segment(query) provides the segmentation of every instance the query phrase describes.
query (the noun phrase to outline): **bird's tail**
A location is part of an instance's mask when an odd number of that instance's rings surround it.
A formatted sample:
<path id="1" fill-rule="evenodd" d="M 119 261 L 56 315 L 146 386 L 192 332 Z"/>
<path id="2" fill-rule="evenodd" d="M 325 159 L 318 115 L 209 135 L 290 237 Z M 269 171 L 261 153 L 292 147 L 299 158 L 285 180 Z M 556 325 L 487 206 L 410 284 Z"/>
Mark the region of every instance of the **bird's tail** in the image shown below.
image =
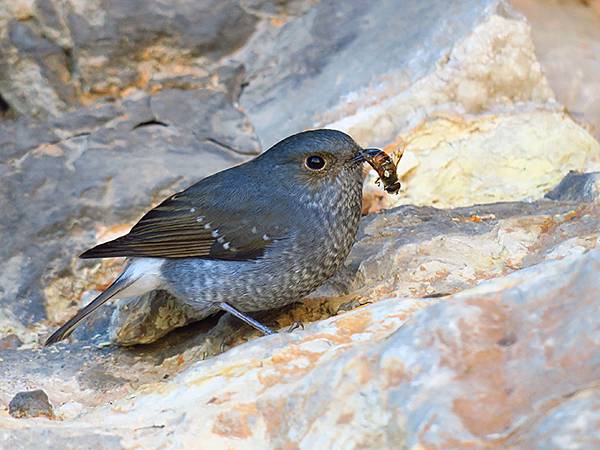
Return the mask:
<path id="1" fill-rule="evenodd" d="M 136 279 L 128 276 L 125 271 L 105 290 L 100 294 L 91 302 L 79 311 L 63 325 L 57 330 L 46 340 L 45 345 L 46 346 L 56 343 L 66 338 L 70 335 L 83 319 L 92 313 L 110 299 L 136 282 Z"/>

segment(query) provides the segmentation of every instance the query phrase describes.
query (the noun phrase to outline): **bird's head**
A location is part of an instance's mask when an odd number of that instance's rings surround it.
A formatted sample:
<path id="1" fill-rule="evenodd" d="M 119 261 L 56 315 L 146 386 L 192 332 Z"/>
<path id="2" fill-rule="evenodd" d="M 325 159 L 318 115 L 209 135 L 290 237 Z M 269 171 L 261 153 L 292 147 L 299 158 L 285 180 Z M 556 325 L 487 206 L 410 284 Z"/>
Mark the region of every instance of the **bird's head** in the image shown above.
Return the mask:
<path id="1" fill-rule="evenodd" d="M 348 185 L 362 185 L 363 178 L 361 167 L 364 160 L 361 156 L 362 149 L 351 137 L 340 131 L 325 129 L 300 132 L 281 141 L 262 154 L 256 161 L 268 172 L 270 177 L 278 180 L 280 184 L 298 188 L 303 187 L 310 192 L 323 194 L 332 189 L 342 189 Z"/>

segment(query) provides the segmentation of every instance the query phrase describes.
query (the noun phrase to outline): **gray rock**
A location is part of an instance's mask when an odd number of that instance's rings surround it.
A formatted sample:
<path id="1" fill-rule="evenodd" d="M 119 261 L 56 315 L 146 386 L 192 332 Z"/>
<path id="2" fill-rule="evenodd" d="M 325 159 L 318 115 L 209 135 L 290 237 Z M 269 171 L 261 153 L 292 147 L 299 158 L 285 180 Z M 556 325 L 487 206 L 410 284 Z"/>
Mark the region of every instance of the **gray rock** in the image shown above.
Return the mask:
<path id="1" fill-rule="evenodd" d="M 9 334 L 9 335 L 2 337 L 0 337 L 0 349 L 2 350 L 11 349 L 15 349 L 22 345 L 23 343 L 19 337 L 15 334 Z"/>
<path id="2" fill-rule="evenodd" d="M 0 126 L 0 174 L 3 180 L 0 190 L 0 209 L 14 213 L 0 217 L 2 236 L 9 236 L 0 249 L 0 284 L 4 308 L 25 325 L 44 318 L 54 302 L 59 302 L 61 311 L 84 292 L 70 281 L 75 270 L 87 268 L 89 279 L 82 282 L 89 287 L 109 281 L 95 277 L 98 262 L 78 262 L 77 254 L 111 234 L 110 226 L 134 222 L 151 206 L 168 195 L 210 174 L 246 160 L 260 151 L 250 124 L 241 112 L 234 108 L 225 93 L 202 89 L 193 91 L 166 90 L 134 100 L 94 106 L 39 124 L 24 120 Z"/>
<path id="3" fill-rule="evenodd" d="M 298 16 L 304 14 L 309 11 L 312 6 L 319 2 L 319 0 L 241 0 L 240 3 L 244 9 L 260 16 L 272 16 L 279 17 Z"/>
<path id="4" fill-rule="evenodd" d="M 395 83 L 408 85 L 428 73 L 459 40 L 467 36 L 497 2 L 489 0 L 406 2 L 389 0 L 373 2 L 345 2 L 323 0 L 303 16 L 259 39 L 245 49 L 244 62 L 248 71 L 248 85 L 243 91 L 241 102 L 255 126 L 262 143 L 266 147 L 298 130 L 313 127 L 319 123 L 327 123 L 326 114 L 346 101 L 346 96 L 370 89 L 374 93 L 385 88 L 385 79 L 393 79 Z M 384 142 L 374 142 L 369 145 L 380 145 Z"/>
<path id="5" fill-rule="evenodd" d="M 32 391 L 20 392 L 16 394 L 9 404 L 9 411 L 10 415 L 16 418 L 45 416 L 49 417 L 53 417 L 53 408 L 49 401 L 47 394 L 42 390 L 34 390 Z"/>
<path id="6" fill-rule="evenodd" d="M 133 87 L 152 87 L 145 80 L 152 79 L 155 74 L 160 78 L 169 73 L 180 73 L 176 66 L 188 66 L 190 72 L 211 72 L 206 68 L 220 58 L 238 49 L 254 31 L 259 18 L 241 7 L 237 0 L 178 1 L 167 6 L 161 1 L 83 0 L 62 1 L 50 0 L 38 0 L 27 7 L 25 15 L 22 9 L 0 8 L 0 75 L 0 93 L 6 105 L 22 115 L 43 117 L 54 116 L 72 107 L 88 103 L 90 98 L 119 95 L 122 90 Z M 156 62 L 151 68 L 147 61 Z M 203 58 L 203 63 L 198 63 L 197 58 Z"/>
<path id="7" fill-rule="evenodd" d="M 0 441 L 4 448 L 9 448 L 15 450 L 26 450 L 30 449 L 43 448 L 47 450 L 80 450 L 84 449 L 111 450 L 120 450 L 126 448 L 121 444 L 122 438 L 119 436 L 106 433 L 99 434 L 95 433 L 91 430 L 87 432 L 71 432 L 73 431 L 43 429 L 29 428 L 30 429 L 6 430 L 0 430 Z"/>
<path id="8" fill-rule="evenodd" d="M 118 82 L 122 85 L 131 84 L 137 75 L 135 61 L 142 59 L 144 50 L 150 47 L 159 46 L 179 52 L 189 57 L 205 55 L 211 58 L 217 58 L 231 52 L 241 46 L 254 30 L 257 19 L 240 8 L 238 1 L 230 0 L 181 1 L 167 7 L 160 1 L 139 1 L 103 0 L 89 2 L 83 7 L 84 11 L 93 11 L 101 17 L 92 17 L 82 13 L 81 8 L 72 8 L 67 13 L 67 19 L 74 46 L 74 57 L 77 62 L 83 84 L 93 86 L 102 82 L 103 73 L 91 70 L 93 66 L 86 64 L 86 60 L 99 57 L 106 58 L 108 64 L 103 67 L 108 73 L 119 71 Z"/>
<path id="9" fill-rule="evenodd" d="M 553 200 L 571 201 L 592 202 L 597 200 L 599 192 L 598 187 L 600 180 L 600 172 L 588 173 L 579 173 L 570 171 L 563 179 L 553 190 L 546 194 L 546 198 Z"/>

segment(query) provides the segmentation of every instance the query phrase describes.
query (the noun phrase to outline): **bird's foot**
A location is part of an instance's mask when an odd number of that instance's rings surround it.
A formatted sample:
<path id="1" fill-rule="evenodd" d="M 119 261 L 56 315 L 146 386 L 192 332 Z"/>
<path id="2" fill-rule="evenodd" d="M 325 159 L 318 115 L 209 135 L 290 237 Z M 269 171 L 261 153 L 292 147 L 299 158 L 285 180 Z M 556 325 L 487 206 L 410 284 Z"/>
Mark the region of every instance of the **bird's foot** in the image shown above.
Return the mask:
<path id="1" fill-rule="evenodd" d="M 294 321 L 290 326 L 287 331 L 289 333 L 290 333 L 299 328 L 300 328 L 303 330 L 304 330 L 304 326 L 302 322 L 298 321 Z"/>
<path id="2" fill-rule="evenodd" d="M 219 349 L 219 353 L 224 353 L 227 349 L 231 343 L 231 339 L 228 337 L 226 338 L 225 338 L 221 341 Z"/>

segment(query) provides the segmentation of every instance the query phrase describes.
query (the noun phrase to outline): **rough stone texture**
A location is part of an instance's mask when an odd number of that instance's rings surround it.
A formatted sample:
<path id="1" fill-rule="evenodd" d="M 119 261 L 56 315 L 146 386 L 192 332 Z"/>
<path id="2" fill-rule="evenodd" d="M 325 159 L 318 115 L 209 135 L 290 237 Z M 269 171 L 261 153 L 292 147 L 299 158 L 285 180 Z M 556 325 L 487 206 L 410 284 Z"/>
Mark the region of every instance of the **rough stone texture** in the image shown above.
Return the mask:
<path id="1" fill-rule="evenodd" d="M 384 145 L 394 139 L 398 133 L 419 122 L 426 114 L 439 109 L 475 112 L 523 101 L 548 102 L 553 97 L 536 59 L 527 24 L 512 14 L 505 5 L 497 2 L 476 0 L 460 1 L 402 2 L 401 14 L 395 1 L 363 2 L 337 2 L 330 0 L 321 2 L 303 17 L 288 24 L 245 48 L 243 57 L 248 67 L 248 84 L 240 100 L 255 125 L 263 145 L 269 145 L 298 129 L 326 125 L 345 130 L 365 145 Z"/>
<path id="2" fill-rule="evenodd" d="M 594 201 L 599 197 L 600 177 L 600 173 L 596 172 L 592 173 L 578 173 L 573 171 L 568 173 L 560 183 L 551 191 L 547 193 L 545 197 L 552 200 L 571 201 L 577 201 L 582 200 L 588 202 Z"/>
<path id="3" fill-rule="evenodd" d="M 590 126 L 595 138 L 600 139 L 600 81 L 597 75 L 600 71 L 600 2 L 596 0 L 510 0 L 513 5 L 527 17 L 532 29 L 532 36 L 538 59 L 558 100 L 565 106 L 574 117 Z"/>
<path id="4" fill-rule="evenodd" d="M 299 16 L 309 11 L 311 7 L 321 0 L 241 0 L 240 5 L 247 11 L 260 17 L 277 18 L 286 18 L 290 16 Z"/>
<path id="5" fill-rule="evenodd" d="M 195 320 L 202 320 L 205 316 L 200 316 L 188 307 L 180 305 L 176 298 L 164 291 L 156 291 L 140 297 L 125 299 L 118 303 L 111 319 L 109 332 L 110 340 L 121 345 L 127 345 L 146 344 L 157 340 L 176 328 L 186 325 Z"/>
<path id="6" fill-rule="evenodd" d="M 490 0 L 343 2 L 306 0 L 161 2 L 18 0 L 0 5 L 0 197 L 0 262 L 0 448 L 168 448 L 205 446 L 212 448 L 543 448 L 588 449 L 598 447 L 598 281 L 600 222 L 598 179 L 598 169 L 599 146 L 581 125 L 586 118 L 557 104 L 537 58 L 546 58 L 531 38 L 528 23 L 504 3 Z M 284 331 L 294 322 L 302 321 L 306 328 L 265 338 L 225 313 L 199 322 L 161 292 L 104 307 L 75 332 L 70 341 L 45 349 L 40 344 L 48 333 L 101 290 L 119 271 L 121 260 L 79 261 L 76 257 L 83 249 L 124 232 L 143 212 L 169 194 L 213 172 L 251 157 L 278 138 L 316 124 L 348 130 L 364 145 L 381 145 L 393 154 L 405 150 L 400 167 L 404 191 L 397 197 L 383 196 L 370 173 L 364 200 L 366 213 L 404 204 L 364 217 L 355 246 L 342 271 L 304 302 L 255 316 L 269 326 Z M 7 406 L 17 392 L 44 389 L 54 407 L 54 418 L 12 419 Z"/>
<path id="7" fill-rule="evenodd" d="M 47 394 L 42 390 L 33 390 L 35 391 L 20 392 L 16 394 L 9 404 L 9 414 L 15 418 L 32 417 L 44 416 L 49 417 L 53 417 L 53 408 L 49 401 Z"/>
<path id="8" fill-rule="evenodd" d="M 77 255 L 87 247 L 125 231 L 128 224 L 137 219 L 151 206 L 170 194 L 212 173 L 243 161 L 260 152 L 249 121 L 231 104 L 225 93 L 201 88 L 195 91 L 165 90 L 152 95 L 111 104 L 100 104 L 39 125 L 23 119 L 0 127 L 0 137 L 2 141 L 0 201 L 3 209 L 14 213 L 0 218 L 2 233 L 10 238 L 0 249 L 0 283 L 4 300 L 0 312 L 0 323 L 3 332 L 14 332 L 25 341 L 29 341 L 18 324 L 29 324 L 47 316 L 54 322 L 61 322 L 76 308 L 72 302 L 92 287 L 98 288 L 110 280 L 120 261 L 86 262 L 77 260 Z M 76 271 L 84 276 L 72 277 Z"/>
<path id="9" fill-rule="evenodd" d="M 207 75 L 212 62 L 240 47 L 254 31 L 258 18 L 247 11 L 235 0 L 208 0 L 196 1 L 180 0 L 167 4 L 158 0 L 121 1 L 117 0 L 38 0 L 32 1 L 18 0 L 0 4 L 0 94 L 11 108 L 24 115 L 46 116 L 55 115 L 71 106 L 76 106 L 102 96 L 119 96 L 130 88 L 149 89 L 151 80 L 156 90 L 156 80 L 183 75 L 202 77 Z"/>
<path id="10" fill-rule="evenodd" d="M 597 431 L 597 409 L 587 407 L 597 405 L 597 368 L 600 358 L 599 332 L 596 316 L 600 251 L 595 251 L 546 262 L 484 284 L 444 300 L 408 300 L 397 296 L 306 327 L 304 331 L 261 338 L 210 360 L 196 364 L 169 382 L 149 385 L 131 396 L 92 410 L 72 420 L 38 425 L 58 435 L 63 428 L 94 429 L 99 433 L 121 436 L 124 447 L 147 446 L 190 447 L 198 440 L 198 424 L 202 424 L 203 444 L 212 448 L 248 448 L 267 447 L 330 448 L 341 443 L 348 448 L 531 448 L 524 444 L 546 438 L 546 442 L 572 442 L 574 446 L 557 445 L 553 448 L 593 448 Z M 571 426 L 562 419 L 579 413 L 577 426 Z M 2 417 L 3 428 L 21 428 L 10 419 Z M 554 427 L 556 434 L 546 434 Z"/>
<path id="11" fill-rule="evenodd" d="M 23 344 L 23 343 L 16 334 L 8 334 L 0 339 L 0 349 L 13 349 L 17 348 L 21 345 Z"/>
<path id="12" fill-rule="evenodd" d="M 571 170 L 588 172 L 600 169 L 600 144 L 587 132 L 570 119 L 565 113 L 534 110 L 498 115 L 480 115 L 475 117 L 445 116 L 433 117 L 402 135 L 385 149 L 390 153 L 405 151 L 398 167 L 403 188 L 398 196 L 383 195 L 373 183 L 369 184 L 369 194 L 380 197 L 384 207 L 401 204 L 433 205 L 439 207 L 452 207 L 494 202 L 541 198 Z"/>

